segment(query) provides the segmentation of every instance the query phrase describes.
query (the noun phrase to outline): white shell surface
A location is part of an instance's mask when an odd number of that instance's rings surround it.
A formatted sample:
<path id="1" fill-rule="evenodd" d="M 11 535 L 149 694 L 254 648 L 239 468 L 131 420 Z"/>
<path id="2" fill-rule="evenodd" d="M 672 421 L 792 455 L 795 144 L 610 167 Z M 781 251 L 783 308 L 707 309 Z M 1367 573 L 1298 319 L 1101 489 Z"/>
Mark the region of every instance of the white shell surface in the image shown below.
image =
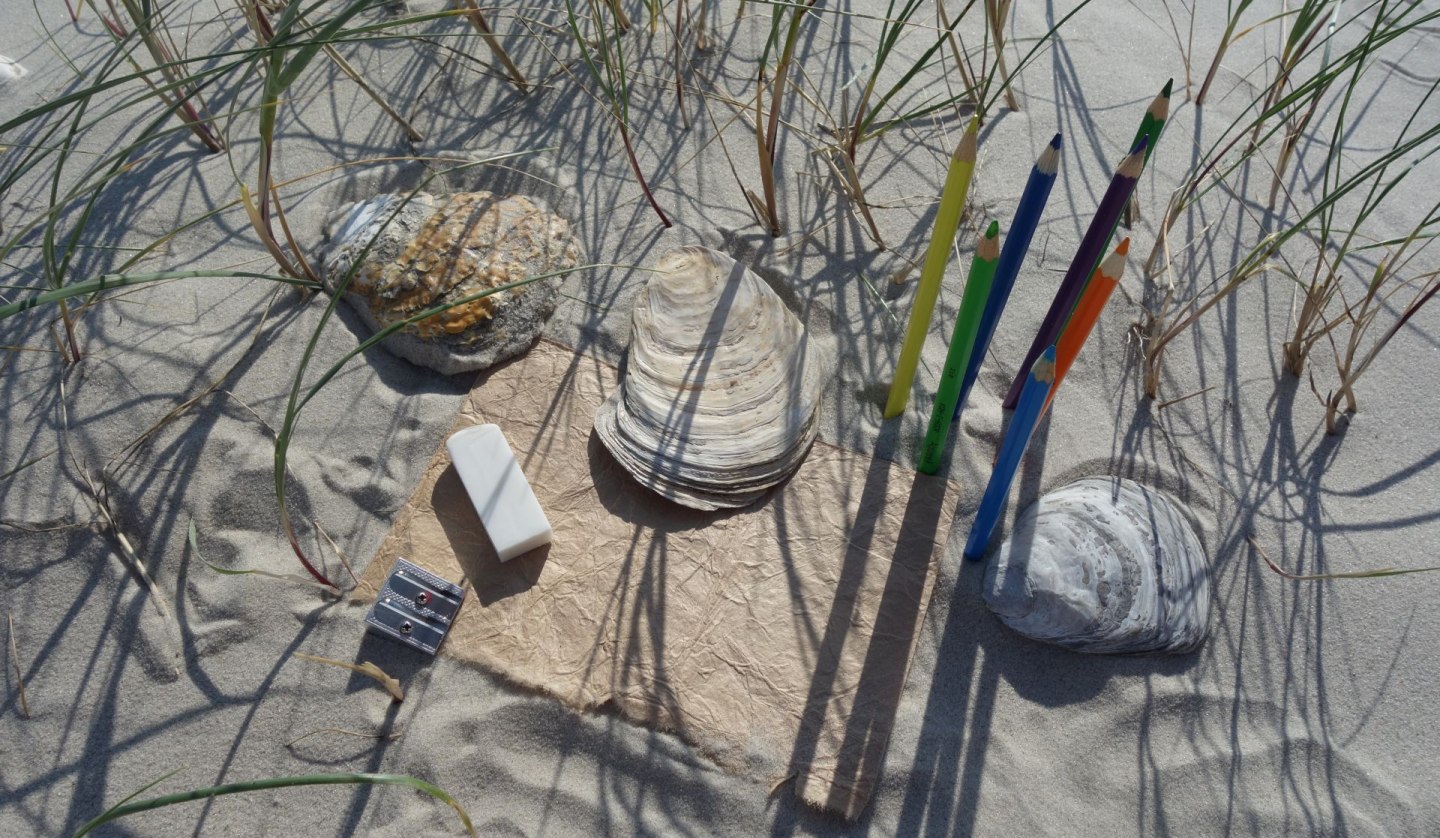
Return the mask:
<path id="1" fill-rule="evenodd" d="M 809 340 L 803 325 L 764 281 L 726 255 L 700 247 L 684 247 L 662 257 L 638 301 L 633 318 L 631 343 L 622 382 L 597 412 L 595 426 L 600 439 L 623 466 L 642 484 L 678 503 L 705 510 L 746 506 L 794 472 L 817 434 L 817 417 L 828 367 L 827 359 Z"/>
<path id="2" fill-rule="evenodd" d="M 1047 493 L 1021 515 L 1014 528 L 990 560 L 984 586 L 985 602 L 1008 627 L 1027 637 L 1087 653 L 1185 653 L 1198 647 L 1207 634 L 1211 595 L 1208 560 L 1190 524 L 1166 495 L 1122 477 L 1084 478 Z"/>
<path id="3" fill-rule="evenodd" d="M 3 55 L 0 55 L 0 85 L 17 80 L 27 75 L 28 71 L 19 63 Z"/>

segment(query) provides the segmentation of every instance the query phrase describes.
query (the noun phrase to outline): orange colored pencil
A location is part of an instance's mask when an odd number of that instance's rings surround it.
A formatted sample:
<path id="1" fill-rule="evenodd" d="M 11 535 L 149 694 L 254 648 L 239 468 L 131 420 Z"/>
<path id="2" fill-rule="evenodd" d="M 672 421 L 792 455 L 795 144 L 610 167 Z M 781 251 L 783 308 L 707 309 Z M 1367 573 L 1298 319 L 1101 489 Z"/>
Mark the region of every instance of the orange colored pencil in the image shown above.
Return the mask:
<path id="1" fill-rule="evenodd" d="M 1043 417 L 1068 370 L 1075 360 L 1124 272 L 1130 240 L 1127 236 L 1096 270 L 1086 287 L 1070 319 L 1056 345 L 1056 358 L 1055 379 L 1040 415 Z"/>

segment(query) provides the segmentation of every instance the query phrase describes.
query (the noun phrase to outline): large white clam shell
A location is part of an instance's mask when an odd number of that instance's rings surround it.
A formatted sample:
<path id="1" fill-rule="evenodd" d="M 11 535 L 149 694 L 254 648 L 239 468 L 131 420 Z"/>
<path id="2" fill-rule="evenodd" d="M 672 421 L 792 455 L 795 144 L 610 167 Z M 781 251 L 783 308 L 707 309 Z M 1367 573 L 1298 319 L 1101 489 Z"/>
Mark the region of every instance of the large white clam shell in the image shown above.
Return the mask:
<path id="1" fill-rule="evenodd" d="M 816 436 L 818 411 L 829 362 L 807 337 L 805 327 L 765 282 L 724 254 L 699 247 L 684 247 L 661 257 L 634 311 L 631 343 L 622 382 L 596 413 L 595 427 L 600 440 L 639 482 L 675 502 L 703 510 L 740 507 L 752 503 L 795 471 Z"/>
<path id="2" fill-rule="evenodd" d="M 1092 476 L 1048 492 L 1023 513 L 990 562 L 984 585 L 985 602 L 1007 626 L 1030 638 L 1089 653 L 1185 653 L 1199 646 L 1207 632 L 1210 604 L 1208 562 L 1198 538 L 1173 502 L 1160 492 L 1123 478 Z"/>

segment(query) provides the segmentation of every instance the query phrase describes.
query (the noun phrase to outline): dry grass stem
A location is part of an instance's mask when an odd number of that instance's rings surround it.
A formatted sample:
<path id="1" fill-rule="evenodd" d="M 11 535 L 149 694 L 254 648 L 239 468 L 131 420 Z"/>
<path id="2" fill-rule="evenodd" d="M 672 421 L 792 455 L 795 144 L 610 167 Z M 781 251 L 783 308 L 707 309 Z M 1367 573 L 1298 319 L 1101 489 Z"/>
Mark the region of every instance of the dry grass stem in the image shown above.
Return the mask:
<path id="1" fill-rule="evenodd" d="M 966 92 L 961 94 L 961 102 L 967 97 L 971 104 L 980 104 L 975 92 L 979 89 L 975 81 L 975 75 L 971 69 L 962 44 L 945 8 L 945 0 L 937 0 L 936 10 L 940 26 L 946 33 L 946 39 L 951 51 L 954 62 Z"/>
<path id="2" fill-rule="evenodd" d="M 94 500 L 103 520 L 104 527 L 114 538 L 120 549 L 122 557 L 140 579 L 150 594 L 153 605 L 165 623 L 172 647 L 172 664 L 176 675 L 180 674 L 179 628 L 172 608 L 163 592 L 151 575 L 131 543 L 119 526 L 109 507 L 105 491 L 96 485 L 82 464 L 76 463 L 77 470 Z"/>
<path id="3" fill-rule="evenodd" d="M 372 662 L 365 661 L 358 665 L 332 659 L 296 652 L 295 656 L 303 660 L 349 670 L 368 676 L 378 682 L 392 697 L 395 702 L 404 702 L 404 693 L 398 680 L 388 675 Z"/>
<path id="4" fill-rule="evenodd" d="M 23 671 L 19 661 L 19 656 L 13 620 L 13 615 L 7 612 L 8 639 L 10 660 L 16 677 L 18 699 L 22 715 L 27 719 L 31 718 L 25 688 Z"/>
<path id="5" fill-rule="evenodd" d="M 337 543 L 321 525 L 318 520 L 311 518 L 311 524 L 316 530 L 328 543 L 336 558 L 352 579 L 356 587 L 361 587 L 361 580 L 356 576 L 343 551 Z"/>
<path id="6" fill-rule="evenodd" d="M 1009 19 L 1012 0 L 985 0 L 986 17 L 993 46 L 997 69 L 1003 89 L 1006 105 L 1010 110 L 1018 112 L 1020 108 L 1014 94 L 1004 56 L 1005 34 L 1004 29 L 1006 21 Z"/>
<path id="7" fill-rule="evenodd" d="M 1217 385 L 1213 385 L 1202 389 L 1161 403 L 1156 406 L 1156 410 L 1162 410 L 1171 406 L 1216 389 Z"/>
<path id="8" fill-rule="evenodd" d="M 474 0 L 458 0 L 459 5 L 465 10 L 467 17 L 485 41 L 492 53 L 505 69 L 516 86 L 523 93 L 528 93 L 529 89 L 528 81 L 494 34 L 493 30 Z"/>
<path id="9" fill-rule="evenodd" d="M 1268 555 L 1253 536 L 1247 536 L 1247 540 L 1272 571 L 1284 578 L 1294 581 L 1325 581 L 1345 579 L 1373 578 L 1440 571 L 1440 567 L 1408 568 L 1385 568 L 1373 570 L 1336 573 L 1330 574 L 1292 574 L 1279 567 Z"/>
<path id="10" fill-rule="evenodd" d="M 213 379 L 198 393 L 183 401 L 136 438 L 119 450 L 107 463 L 103 471 L 111 474 L 118 465 L 122 464 L 150 438 L 188 412 L 214 392 L 244 363 L 256 346 L 268 320 L 275 300 L 279 292 L 276 288 L 267 301 L 259 322 L 252 333 L 249 343 L 233 364 L 228 367 Z"/>

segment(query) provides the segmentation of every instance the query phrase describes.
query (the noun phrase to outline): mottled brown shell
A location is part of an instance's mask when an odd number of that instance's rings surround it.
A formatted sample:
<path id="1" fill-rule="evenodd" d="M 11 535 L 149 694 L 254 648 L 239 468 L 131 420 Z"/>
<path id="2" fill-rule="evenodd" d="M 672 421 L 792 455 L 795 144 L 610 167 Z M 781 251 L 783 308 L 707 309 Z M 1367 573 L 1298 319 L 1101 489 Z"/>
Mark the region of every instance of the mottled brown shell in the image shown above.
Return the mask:
<path id="1" fill-rule="evenodd" d="M 441 196 L 419 193 L 408 200 L 396 195 L 382 195 L 353 206 L 332 220 L 325 276 L 327 287 L 337 289 L 356 258 L 362 260 L 345 292 L 374 328 L 382 328 L 445 305 L 452 307 L 406 326 L 386 344 L 400 356 L 446 372 L 481 368 L 523 350 L 535 337 L 554 308 L 559 278 L 542 280 L 511 288 L 506 285 L 576 266 L 580 257 L 567 220 L 522 194 L 500 197 L 484 191 Z M 441 350 L 455 355 L 457 362 L 433 362 Z"/>
<path id="2" fill-rule="evenodd" d="M 496 200 L 489 192 L 456 194 L 438 206 L 396 259 L 362 269 L 352 289 L 369 297 L 371 311 L 377 320 L 387 324 L 413 316 L 425 310 L 525 279 L 532 265 L 548 264 L 552 271 L 574 266 L 578 262 L 577 249 L 569 235 L 569 224 L 520 195 Z M 482 320 L 492 320 L 500 306 L 526 292 L 525 285 L 466 302 L 409 326 L 420 338 L 463 335 Z"/>

